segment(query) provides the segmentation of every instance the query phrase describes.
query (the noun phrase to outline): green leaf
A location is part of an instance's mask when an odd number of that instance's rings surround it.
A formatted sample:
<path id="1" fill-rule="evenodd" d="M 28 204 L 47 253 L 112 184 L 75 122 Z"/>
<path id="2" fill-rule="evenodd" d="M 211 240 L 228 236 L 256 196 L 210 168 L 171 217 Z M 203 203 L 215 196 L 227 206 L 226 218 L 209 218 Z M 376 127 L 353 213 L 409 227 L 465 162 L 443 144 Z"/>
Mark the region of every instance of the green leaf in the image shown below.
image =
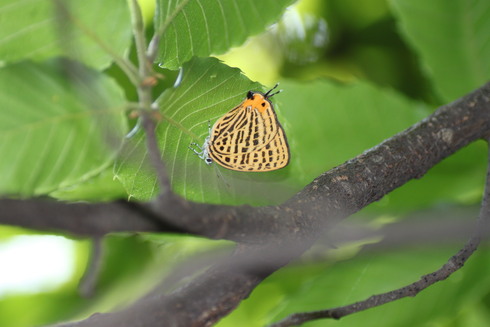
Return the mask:
<path id="1" fill-rule="evenodd" d="M 294 2 L 294 0 L 263 0 L 259 1 L 247 0 L 238 1 L 220 0 L 207 1 L 197 0 L 181 0 L 171 1 L 157 0 L 157 6 L 156 27 L 164 30 L 161 40 L 157 61 L 161 62 L 161 66 L 170 69 L 176 69 L 193 56 L 206 56 L 223 53 L 232 47 L 242 44 L 249 36 L 259 33 L 278 19 L 288 5 Z"/>
<path id="2" fill-rule="evenodd" d="M 218 327 L 252 327 L 265 326 L 277 321 L 293 313 L 326 309 L 349 304 L 366 299 L 370 296 L 398 288 L 418 280 L 421 276 L 437 269 L 445 263 L 449 257 L 457 251 L 457 247 L 420 247 L 382 253 L 378 252 L 360 256 L 353 260 L 335 263 L 297 264 L 277 272 L 256 288 L 248 299 L 242 302 L 237 310 L 220 321 Z M 402 299 L 389 304 L 363 311 L 340 320 L 322 319 L 305 324 L 305 326 L 329 326 L 342 327 L 363 326 L 367 327 L 416 326 L 469 326 L 464 323 L 457 323 L 457 317 L 468 315 L 471 311 L 484 309 L 486 326 L 489 320 L 488 295 L 490 280 L 488 273 L 488 249 L 474 255 L 478 258 L 473 258 L 460 270 L 446 280 L 431 286 L 413 298 Z"/>
<path id="3" fill-rule="evenodd" d="M 282 193 L 284 186 L 282 182 L 288 175 L 288 167 L 275 172 L 265 173 L 251 173 L 230 171 L 215 164 L 207 165 L 188 148 L 191 142 L 196 142 L 201 146 L 209 133 L 209 127 L 221 116 L 242 102 L 249 90 L 262 90 L 260 84 L 251 82 L 235 68 L 231 68 L 212 58 L 195 58 L 184 65 L 181 83 L 177 86 L 166 90 L 157 100 L 163 119 L 156 131 L 160 147 L 174 191 L 191 200 L 206 202 L 225 203 L 243 203 L 264 204 L 276 200 Z M 130 196 L 142 200 L 150 199 L 159 189 L 152 169 L 148 163 L 148 159 L 143 132 L 142 131 L 123 148 L 121 159 L 115 167 L 116 177 L 120 179 Z"/>
<path id="4" fill-rule="evenodd" d="M 112 167 L 107 167 L 106 169 L 92 178 L 78 184 L 69 186 L 66 188 L 56 190 L 48 195 L 59 200 L 68 201 L 89 201 L 93 202 L 112 201 L 125 198 L 127 195 L 125 190 L 119 181 L 115 180 Z"/>
<path id="5" fill-rule="evenodd" d="M 434 82 L 435 88 L 443 98 L 444 102 L 451 101 L 480 86 L 490 79 L 490 2 L 486 0 L 455 0 L 451 1 L 441 0 L 428 1 L 420 0 L 391 0 L 392 7 L 399 20 L 402 33 L 417 51 Z"/>
<path id="6" fill-rule="evenodd" d="M 28 59 L 41 60 L 62 55 L 75 59 L 95 68 L 101 69 L 107 67 L 112 61 L 111 56 L 94 41 L 103 42 L 108 49 L 119 56 L 123 55 L 130 46 L 131 38 L 131 27 L 128 7 L 125 1 L 114 0 L 100 1 L 96 0 L 78 1 L 74 0 L 66 1 L 30 1 L 4 0 L 0 9 L 0 60 L 9 62 Z"/>
<path id="7" fill-rule="evenodd" d="M 103 75 L 69 61 L 57 61 L 40 64 L 24 62 L 0 68 L 0 152 L 2 156 L 0 163 L 0 194 L 37 195 L 46 193 L 61 187 L 66 187 L 83 180 L 99 172 L 111 163 L 123 137 L 126 127 L 124 112 L 124 98 L 121 90 L 114 82 Z"/>

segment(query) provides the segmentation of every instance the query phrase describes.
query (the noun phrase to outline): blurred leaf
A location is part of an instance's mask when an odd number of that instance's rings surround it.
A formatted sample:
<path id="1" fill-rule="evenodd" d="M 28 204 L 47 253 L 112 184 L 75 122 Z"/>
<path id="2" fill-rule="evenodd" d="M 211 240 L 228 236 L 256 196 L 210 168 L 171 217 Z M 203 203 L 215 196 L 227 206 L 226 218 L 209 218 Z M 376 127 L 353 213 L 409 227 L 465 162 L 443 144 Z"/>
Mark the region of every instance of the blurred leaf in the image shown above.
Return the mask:
<path id="1" fill-rule="evenodd" d="M 160 290 L 161 294 L 171 291 L 181 281 L 174 278 L 184 278 L 186 282 L 195 273 L 195 269 L 203 269 L 213 262 L 213 251 L 222 251 L 218 253 L 228 256 L 231 242 L 210 240 L 203 238 L 185 235 L 151 234 L 117 233 L 106 237 L 103 244 L 103 260 L 99 277 L 97 281 L 95 298 L 88 303 L 78 306 L 79 311 L 73 319 L 83 319 L 97 312 L 108 312 L 130 304 L 156 287 Z M 169 277 L 173 277 L 172 282 L 165 285 L 161 284 Z M 172 275 L 176 270 L 178 275 Z"/>
<path id="2" fill-rule="evenodd" d="M 490 79 L 490 17 L 490 2 L 486 0 L 456 0 L 452 1 L 438 0 L 428 2 L 423 0 L 391 0 L 392 8 L 399 19 L 402 32 L 420 56 L 426 68 L 433 79 L 435 87 L 443 98 L 443 102 L 451 101 L 480 86 Z"/>
<path id="3" fill-rule="evenodd" d="M 278 23 L 275 32 L 279 40 L 279 44 L 281 48 L 281 54 L 287 58 L 289 62 L 301 65 L 318 61 L 320 57 L 326 50 L 329 40 L 327 22 L 321 17 L 312 13 L 303 13 L 295 8 L 290 8 L 283 16 L 283 17 Z"/>
<path id="4" fill-rule="evenodd" d="M 235 1 L 219 0 L 203 2 L 199 0 L 195 1 L 183 0 L 171 1 L 157 0 L 156 30 L 162 26 L 166 27 L 160 43 L 160 50 L 156 61 L 161 62 L 161 66 L 170 69 L 176 69 L 193 56 L 206 56 L 223 53 L 231 47 L 240 45 L 249 37 L 262 31 L 277 20 L 287 6 L 294 2 L 294 0 L 269 0 L 253 1 L 249 0 Z"/>
<path id="5" fill-rule="evenodd" d="M 410 100 L 391 90 L 378 88 L 368 83 L 360 82 L 349 85 L 343 85 L 327 80 L 318 80 L 314 82 L 302 83 L 287 80 L 280 84 L 285 91 L 275 98 L 281 109 L 281 113 L 286 119 L 286 126 L 293 160 L 300 160 L 298 164 L 301 168 L 301 180 L 306 184 L 322 173 L 356 156 L 386 139 L 405 129 L 425 116 L 428 112 L 428 108 L 423 104 Z"/>
<path id="6" fill-rule="evenodd" d="M 119 181 L 115 180 L 112 167 L 108 167 L 97 175 L 87 180 L 75 185 L 72 185 L 66 188 L 56 190 L 50 193 L 49 195 L 57 199 L 65 201 L 90 201 L 94 202 L 109 201 L 120 199 L 127 199 L 127 193 Z"/>
<path id="7" fill-rule="evenodd" d="M 154 245 L 142 238 L 137 234 L 117 233 L 104 238 L 102 247 L 103 255 L 103 260 L 101 264 L 101 270 L 97 279 L 96 290 L 96 294 L 99 295 L 83 313 L 80 318 L 86 318 L 95 312 L 115 310 L 113 309 L 117 307 L 128 305 L 146 292 L 159 281 L 157 277 L 151 278 L 143 278 L 145 271 L 151 267 L 154 269 L 156 249 Z"/>
<path id="8" fill-rule="evenodd" d="M 271 38 L 270 33 L 264 33 L 250 38 L 242 45 L 231 49 L 222 55 L 217 57 L 230 67 L 239 67 L 245 75 L 250 79 L 265 85 L 274 85 L 279 77 L 279 71 L 283 62 L 281 50 L 277 45 L 277 42 Z"/>
<path id="9" fill-rule="evenodd" d="M 88 65 L 99 69 L 106 68 L 112 61 L 112 57 L 94 41 L 93 36 L 101 41 L 115 53 L 122 57 L 129 47 L 131 39 L 131 27 L 128 7 L 125 1 L 113 0 L 99 1 L 95 0 L 79 1 L 74 0 L 66 1 L 28 1 L 4 0 L 0 9 L 0 60 L 8 62 L 28 59 L 37 60 L 44 60 L 48 58 L 64 55 L 83 62 Z M 64 10 L 68 10 L 68 15 L 65 15 Z"/>
<path id="10" fill-rule="evenodd" d="M 100 74 L 72 62 L 62 61 L 39 64 L 24 62 L 0 68 L 0 146 L 2 157 L 0 164 L 0 194 L 40 195 L 79 182 L 99 172 L 111 163 L 123 137 L 126 127 L 126 123 L 123 110 L 124 100 L 123 94 L 114 82 Z"/>
<path id="11" fill-rule="evenodd" d="M 439 268 L 456 250 L 457 246 L 449 247 L 424 247 L 383 253 L 367 254 L 345 262 L 296 265 L 277 272 L 256 288 L 250 297 L 241 304 L 238 309 L 219 323 L 219 327 L 263 326 L 283 318 L 291 313 L 325 309 L 353 303 L 367 298 L 372 295 L 392 290 L 418 280 L 420 276 Z M 475 306 L 475 302 L 480 301 L 489 294 L 490 285 L 488 252 L 488 248 L 475 255 L 461 270 L 445 281 L 436 284 L 420 293 L 414 298 L 407 298 L 346 317 L 340 320 L 324 319 L 304 324 L 304 326 L 335 326 L 339 327 L 363 326 L 367 327 L 416 326 L 466 326 L 464 317 L 458 324 L 456 318 L 479 313 L 479 320 L 484 319 L 482 313 L 486 314 L 486 323 L 490 322 L 489 307 Z"/>

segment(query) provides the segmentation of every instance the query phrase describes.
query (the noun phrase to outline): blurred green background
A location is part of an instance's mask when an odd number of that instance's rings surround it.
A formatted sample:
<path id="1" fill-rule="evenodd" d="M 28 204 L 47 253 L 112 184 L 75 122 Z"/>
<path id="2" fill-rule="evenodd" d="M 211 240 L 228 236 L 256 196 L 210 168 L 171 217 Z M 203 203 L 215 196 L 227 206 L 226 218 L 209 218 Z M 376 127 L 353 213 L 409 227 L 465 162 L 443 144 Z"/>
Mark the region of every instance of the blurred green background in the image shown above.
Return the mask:
<path id="1" fill-rule="evenodd" d="M 490 4 L 487 0 L 390 0 L 302 0 L 287 9 L 279 22 L 260 34 L 249 38 L 244 45 L 215 55 L 227 65 L 240 68 L 249 79 L 271 87 L 279 80 L 283 92 L 274 98 L 279 117 L 287 133 L 294 158 L 285 178 L 277 185 L 288 190 L 274 200 L 279 201 L 300 189 L 321 173 L 359 154 L 428 115 L 437 107 L 455 100 L 486 82 L 490 76 Z M 412 181 L 347 220 L 302 258 L 268 278 L 237 310 L 220 322 L 218 326 L 263 326 L 294 312 L 315 310 L 349 304 L 379 293 L 403 286 L 438 268 L 461 247 L 476 218 L 483 188 L 486 164 L 486 144 L 477 142 L 440 163 L 420 180 Z M 50 275 L 29 288 L 13 287 L 12 275 L 18 274 L 7 261 L 19 248 L 19 240 L 36 247 L 29 236 L 43 237 L 45 242 L 60 241 L 60 236 L 44 235 L 12 227 L 0 227 L 0 293 L 0 326 L 19 327 L 41 325 L 69 319 L 82 319 L 95 312 L 112 310 L 126 305 L 156 285 L 175 268 L 197 261 L 197 257 L 220 255 L 230 250 L 233 244 L 183 236 L 144 234 L 117 234 L 107 236 L 103 242 L 103 264 L 94 299 L 83 299 L 77 289 L 91 252 L 90 240 L 63 239 L 57 246 L 68 249 L 68 254 L 49 255 L 40 263 L 26 256 L 21 259 L 27 265 L 17 269 L 36 275 L 40 265 L 52 266 L 54 271 L 66 271 L 65 275 Z M 335 321 L 323 320 L 304 325 L 313 326 L 490 326 L 489 248 L 485 243 L 463 269 L 414 298 L 406 299 Z M 53 198 L 71 200 L 97 200 L 127 197 L 126 189 L 113 179 L 112 166 L 77 186 L 55 190 L 50 194 Z M 128 101 L 136 101 L 134 88 L 115 65 L 105 70 L 124 90 Z M 161 69 L 165 77 L 155 91 L 156 95 L 173 84 L 178 72 Z M 141 0 L 149 35 L 152 29 L 154 2 Z M 385 230 L 394 225 L 392 237 L 408 230 L 413 233 L 394 244 L 385 241 L 391 237 Z M 406 221 L 420 223 L 398 228 Z"/>

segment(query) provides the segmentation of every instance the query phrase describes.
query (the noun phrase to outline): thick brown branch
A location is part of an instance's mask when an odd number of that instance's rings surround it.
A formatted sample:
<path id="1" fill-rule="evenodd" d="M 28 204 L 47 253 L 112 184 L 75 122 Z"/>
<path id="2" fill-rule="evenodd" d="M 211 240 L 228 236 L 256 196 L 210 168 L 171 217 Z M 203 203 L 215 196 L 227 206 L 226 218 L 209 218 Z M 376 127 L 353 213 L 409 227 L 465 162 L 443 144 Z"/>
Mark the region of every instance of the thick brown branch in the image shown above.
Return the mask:
<path id="1" fill-rule="evenodd" d="M 437 282 L 445 280 L 452 274 L 461 268 L 478 247 L 481 239 L 485 234 L 490 224 L 490 150 L 489 148 L 488 166 L 485 190 L 479 217 L 476 227 L 470 238 L 461 250 L 453 256 L 439 269 L 423 276 L 417 281 L 404 287 L 388 292 L 372 296 L 365 300 L 348 305 L 331 309 L 300 313 L 293 314 L 281 321 L 270 326 L 272 327 L 284 327 L 297 326 L 309 321 L 328 318 L 339 319 L 345 316 L 385 304 L 406 297 L 413 297 L 425 289 Z"/>
<path id="2" fill-rule="evenodd" d="M 33 229 L 69 233 L 78 236 L 97 237 L 112 232 L 128 231 L 183 232 L 179 228 L 163 222 L 145 207 L 139 204 L 123 201 L 104 203 L 74 203 L 70 204 L 47 199 L 27 199 L 23 200 L 7 199 L 0 199 L 0 224 L 20 226 Z"/>

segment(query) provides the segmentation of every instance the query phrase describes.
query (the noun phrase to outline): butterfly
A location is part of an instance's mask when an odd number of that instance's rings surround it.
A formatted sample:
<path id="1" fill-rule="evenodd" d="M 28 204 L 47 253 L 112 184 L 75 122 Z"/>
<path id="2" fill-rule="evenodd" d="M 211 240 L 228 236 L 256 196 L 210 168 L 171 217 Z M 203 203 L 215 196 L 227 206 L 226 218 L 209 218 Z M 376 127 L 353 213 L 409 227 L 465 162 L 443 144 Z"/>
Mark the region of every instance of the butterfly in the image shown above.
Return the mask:
<path id="1" fill-rule="evenodd" d="M 285 133 L 278 120 L 272 104 L 270 98 L 282 91 L 272 92 L 279 85 L 277 84 L 265 94 L 255 91 L 249 91 L 241 103 L 216 121 L 212 128 L 209 127 L 209 133 L 202 146 L 192 142 L 189 148 L 209 165 L 215 162 L 225 168 L 236 171 L 263 172 L 276 170 L 284 167 L 289 163 L 290 157 L 289 148 Z"/>

